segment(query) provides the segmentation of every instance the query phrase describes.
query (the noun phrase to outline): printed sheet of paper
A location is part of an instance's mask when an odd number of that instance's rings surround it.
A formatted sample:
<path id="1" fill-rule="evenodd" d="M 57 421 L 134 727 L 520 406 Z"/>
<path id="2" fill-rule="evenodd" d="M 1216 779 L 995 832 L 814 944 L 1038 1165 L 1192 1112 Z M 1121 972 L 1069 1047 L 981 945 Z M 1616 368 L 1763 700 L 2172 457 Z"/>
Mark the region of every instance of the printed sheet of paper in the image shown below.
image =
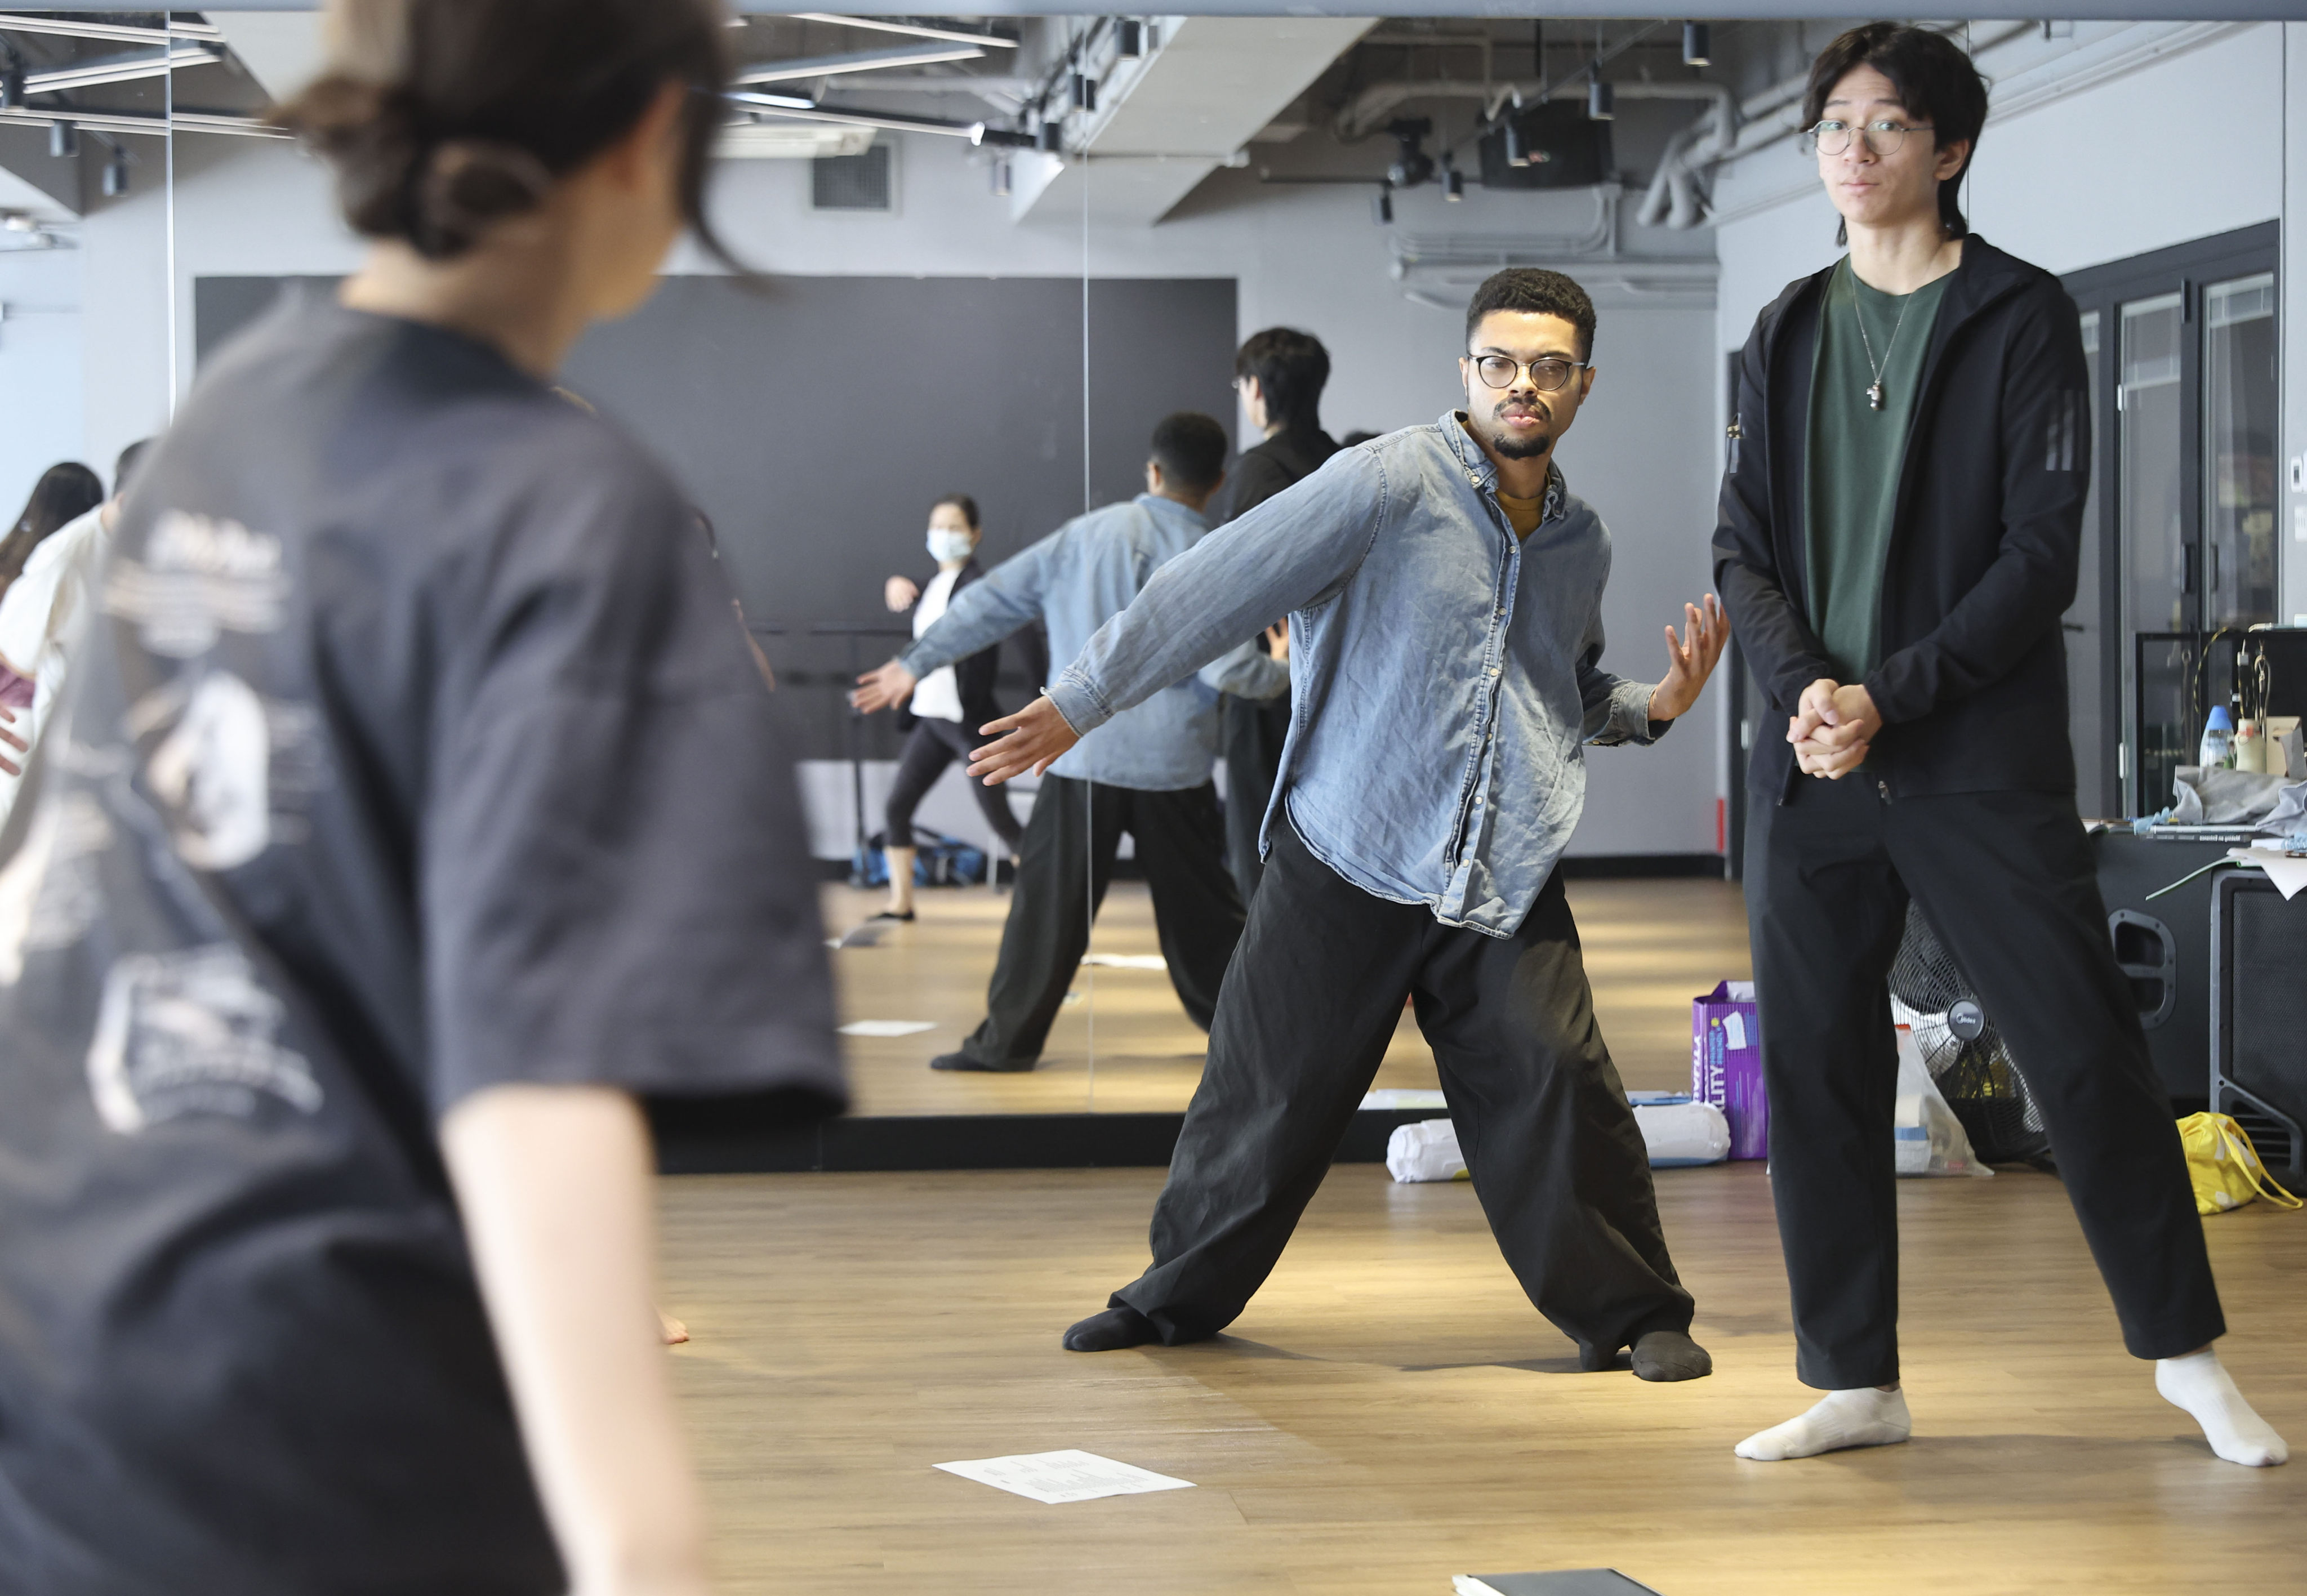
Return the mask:
<path id="1" fill-rule="evenodd" d="M 2231 848 L 2227 856 L 2242 862 L 2261 868 L 2286 901 L 2297 895 L 2307 884 L 2307 859 L 2289 856 L 2284 850 L 2263 846 Z"/>
<path id="2" fill-rule="evenodd" d="M 1113 1496 L 1192 1489 L 1194 1483 L 1162 1475 L 1078 1449 L 939 1463 L 934 1468 L 1047 1504 L 1073 1503 Z"/>
<path id="3" fill-rule="evenodd" d="M 934 1022 L 902 1020 L 860 1020 L 838 1026 L 840 1034 L 853 1036 L 883 1038 L 901 1037 L 936 1029 Z"/>

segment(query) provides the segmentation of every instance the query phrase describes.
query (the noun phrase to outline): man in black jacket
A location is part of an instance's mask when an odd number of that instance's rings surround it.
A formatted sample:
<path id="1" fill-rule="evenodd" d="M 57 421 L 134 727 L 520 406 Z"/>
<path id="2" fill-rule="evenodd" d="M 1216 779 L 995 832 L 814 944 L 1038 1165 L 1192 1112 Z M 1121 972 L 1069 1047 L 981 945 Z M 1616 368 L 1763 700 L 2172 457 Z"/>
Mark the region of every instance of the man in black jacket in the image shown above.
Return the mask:
<path id="1" fill-rule="evenodd" d="M 2218 1456 L 2250 1465 L 2283 1463 L 2285 1444 L 2243 1402 L 2209 1345 L 2225 1328 L 2175 1128 L 2108 940 L 2090 853 L 2075 811 L 2060 618 L 2072 600 L 2089 463 L 2088 395 L 2077 311 L 2054 278 L 1969 236 L 1955 200 L 1985 113 L 1985 90 L 1970 61 L 1944 36 L 1882 22 L 1846 32 L 1814 64 L 1805 111 L 1824 184 L 1845 221 L 1850 255 L 1792 287 L 1762 314 L 1744 352 L 1715 547 L 1717 580 L 1766 697 L 1789 718 L 1786 740 L 1759 740 L 1753 760 L 1747 891 L 1771 1124 L 1771 1180 L 1792 1290 L 1800 1379 L 1829 1394 L 1807 1412 L 1739 1443 L 1739 1455 L 1766 1462 L 1908 1438 L 1896 1343 L 1898 1270 L 1892 1128 L 1898 1061 L 1885 982 L 1912 895 L 1992 1014 L 2042 1109 L 2060 1170 L 2135 1356 L 2157 1360 L 2157 1391 L 2198 1420 Z"/>
<path id="2" fill-rule="evenodd" d="M 1209 516 L 1214 528 L 1238 518 L 1313 473 L 1340 448 L 1319 425 L 1319 400 L 1331 368 L 1323 343 L 1308 333 L 1278 326 L 1252 334 L 1237 353 L 1235 385 L 1248 421 L 1264 433 L 1264 441 L 1243 453 L 1233 468 Z M 1253 897 L 1264 872 L 1258 842 L 1291 723 L 1291 699 L 1288 694 L 1262 702 L 1227 695 L 1222 705 L 1221 748 L 1227 776 L 1226 818 L 1229 863 L 1245 905 Z"/>

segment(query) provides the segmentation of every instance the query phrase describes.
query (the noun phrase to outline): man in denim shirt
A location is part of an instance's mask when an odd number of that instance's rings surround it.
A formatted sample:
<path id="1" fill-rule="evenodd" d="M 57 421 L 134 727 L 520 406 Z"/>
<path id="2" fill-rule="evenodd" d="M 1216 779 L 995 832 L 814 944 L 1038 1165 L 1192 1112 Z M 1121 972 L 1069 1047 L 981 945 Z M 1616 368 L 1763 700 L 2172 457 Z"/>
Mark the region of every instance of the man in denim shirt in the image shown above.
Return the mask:
<path id="1" fill-rule="evenodd" d="M 988 728 L 1011 735 L 979 751 L 972 773 L 994 780 L 1034 768 L 1279 612 L 1291 615 L 1294 716 L 1265 833 L 1268 866 L 1218 1008 L 1208 1060 L 1152 1223 L 1154 1267 L 1065 1337 L 1077 1351 L 1206 1338 L 1233 1321 L 1273 1267 L 1375 1075 L 1408 993 L 1436 1059 L 1475 1186 L 1505 1257 L 1539 1311 L 1580 1343 L 1586 1368 L 1615 1368 L 1622 1347 L 1644 1379 L 1688 1379 L 1711 1371 L 1660 1231 L 1643 1142 L 1596 1025 L 1574 926 L 1555 868 L 1582 810 L 1584 742 L 1651 742 L 1694 702 L 1728 636 L 1717 605 L 1686 606 L 1686 642 L 1666 629 L 1672 668 L 1655 688 L 1599 669 L 1609 538 L 1595 513 L 1567 492 L 1551 453 L 1591 389 L 1592 305 L 1578 285 L 1555 272 L 1515 269 L 1493 275 L 1472 297 L 1461 368 L 1469 409 L 1355 447 L 1168 564 L 1027 710 Z"/>
<path id="2" fill-rule="evenodd" d="M 1093 899 L 1102 903 L 1123 831 L 1132 836 L 1150 888 L 1162 953 L 1179 999 L 1196 1025 L 1207 1030 L 1245 918 L 1240 897 L 1223 862 L 1224 830 L 1211 775 L 1218 746 L 1218 694 L 1274 699 L 1288 690 L 1286 640 L 1274 658 L 1256 653 L 1246 640 L 1284 612 L 1280 607 L 1246 628 L 1219 660 L 1188 665 L 1052 763 L 1023 837 L 1018 879 L 989 993 L 989 1017 L 957 1051 L 932 1060 L 934 1069 L 1003 1072 L 1033 1070 L 1088 943 Z M 986 648 L 1035 621 L 1046 623 L 1054 658 L 1068 658 L 1135 598 L 1156 569 L 1190 548 L 1209 531 L 1202 511 L 1222 480 L 1228 438 L 1214 419 L 1180 411 L 1156 425 L 1142 495 L 1078 517 L 956 596 L 946 614 L 895 661 L 862 677 L 853 702 L 867 711 L 902 700 L 931 672 Z"/>

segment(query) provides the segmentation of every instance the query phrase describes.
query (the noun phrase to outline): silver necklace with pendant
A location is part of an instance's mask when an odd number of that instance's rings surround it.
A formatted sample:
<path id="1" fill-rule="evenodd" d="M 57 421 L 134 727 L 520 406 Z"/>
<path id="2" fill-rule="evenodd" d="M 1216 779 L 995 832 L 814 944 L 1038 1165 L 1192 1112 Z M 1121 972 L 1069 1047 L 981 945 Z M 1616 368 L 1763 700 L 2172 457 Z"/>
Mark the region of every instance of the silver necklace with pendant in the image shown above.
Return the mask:
<path id="1" fill-rule="evenodd" d="M 1914 296 L 1910 293 L 1902 297 L 1901 308 L 1891 339 L 1886 346 L 1883 360 L 1878 361 L 1874 356 L 1865 325 L 1863 300 L 1854 271 L 1852 275 L 1852 293 L 1853 313 L 1874 379 L 1865 390 L 1869 408 L 1879 412 L 1884 408 L 1884 390 L 1882 382 L 1884 363 L 1895 349 L 1897 339 Z"/>

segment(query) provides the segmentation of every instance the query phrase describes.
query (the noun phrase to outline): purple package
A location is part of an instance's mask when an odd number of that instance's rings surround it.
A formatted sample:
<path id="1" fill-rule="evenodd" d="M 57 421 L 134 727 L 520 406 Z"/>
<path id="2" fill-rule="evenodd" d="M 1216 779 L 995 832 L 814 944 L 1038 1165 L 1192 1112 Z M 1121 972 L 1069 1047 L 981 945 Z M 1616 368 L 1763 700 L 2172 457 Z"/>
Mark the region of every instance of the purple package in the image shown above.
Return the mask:
<path id="1" fill-rule="evenodd" d="M 1693 1008 L 1693 1098 L 1720 1107 L 1729 1124 L 1732 1160 L 1758 1160 L 1767 1157 L 1768 1112 L 1759 1047 L 1759 1026 L 1752 982 L 1725 982 L 1710 993 L 1694 999 Z"/>

